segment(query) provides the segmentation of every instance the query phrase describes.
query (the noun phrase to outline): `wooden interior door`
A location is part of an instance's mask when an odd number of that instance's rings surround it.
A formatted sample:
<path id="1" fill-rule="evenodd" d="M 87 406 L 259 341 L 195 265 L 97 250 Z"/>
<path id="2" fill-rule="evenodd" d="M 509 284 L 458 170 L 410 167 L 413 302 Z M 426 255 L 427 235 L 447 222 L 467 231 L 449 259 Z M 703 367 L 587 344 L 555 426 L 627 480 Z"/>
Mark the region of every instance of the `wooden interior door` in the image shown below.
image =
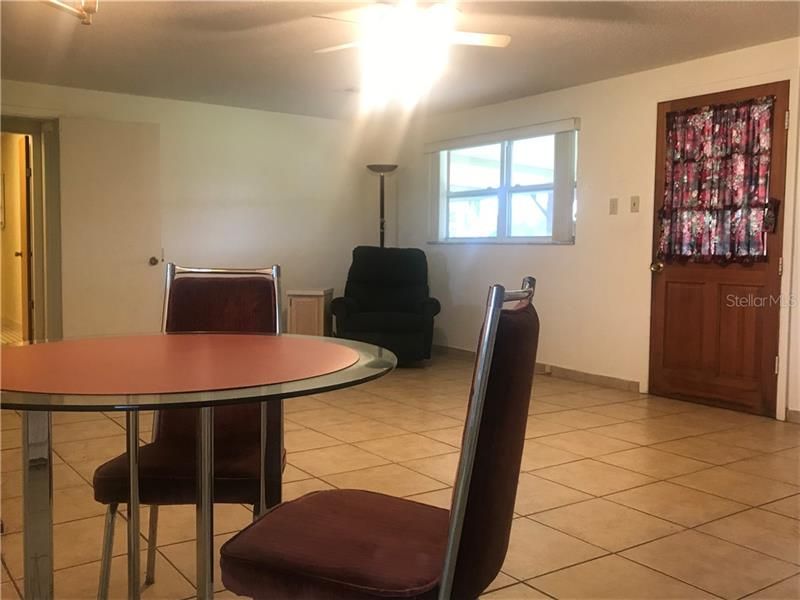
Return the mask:
<path id="1" fill-rule="evenodd" d="M 31 290 L 32 273 L 31 269 L 32 255 L 30 242 L 31 238 L 32 167 L 32 161 L 30 139 L 27 135 L 19 137 L 19 172 L 20 191 L 19 196 L 20 204 L 19 208 L 20 222 L 20 253 L 21 267 L 20 271 L 21 281 L 20 287 L 21 295 L 21 331 L 22 339 L 26 341 L 33 339 L 33 321 L 32 317 L 33 301 Z"/>
<path id="2" fill-rule="evenodd" d="M 159 332 L 164 285 L 164 269 L 161 262 L 160 155 L 160 134 L 158 124 L 109 121 L 83 118 L 61 118 L 60 124 L 61 227 L 63 332 L 65 337 Z"/>
<path id="3" fill-rule="evenodd" d="M 785 190 L 789 81 L 775 83 L 660 103 L 658 109 L 653 245 L 650 366 L 650 392 L 655 394 L 701 402 L 768 416 L 775 416 L 781 278 L 783 217 L 785 210 Z M 721 264 L 704 262 L 662 262 L 657 259 L 660 228 L 659 213 L 664 201 L 667 117 L 669 113 L 710 105 L 735 103 L 765 96 L 775 96 L 772 125 L 771 161 L 768 197 L 780 201 L 776 229 L 767 235 L 766 260 L 762 262 Z"/>

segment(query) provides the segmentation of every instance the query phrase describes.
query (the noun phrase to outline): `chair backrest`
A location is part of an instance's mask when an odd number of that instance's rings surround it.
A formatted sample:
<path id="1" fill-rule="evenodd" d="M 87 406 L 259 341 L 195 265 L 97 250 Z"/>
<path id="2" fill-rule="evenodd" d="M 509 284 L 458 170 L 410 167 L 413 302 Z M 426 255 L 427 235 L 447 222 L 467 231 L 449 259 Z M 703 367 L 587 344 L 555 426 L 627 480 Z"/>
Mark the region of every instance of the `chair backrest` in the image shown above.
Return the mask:
<path id="1" fill-rule="evenodd" d="M 214 269 L 181 267 L 168 262 L 167 269 L 162 328 L 166 333 L 189 332 L 271 333 L 280 333 L 279 292 L 280 267 L 276 265 L 270 268 L 249 270 L 243 269 Z"/>
<path id="2" fill-rule="evenodd" d="M 464 598 L 477 598 L 499 573 L 507 551 L 518 483 L 539 335 L 539 318 L 531 302 L 534 293 L 535 279 L 526 276 L 522 290 L 507 292 L 500 285 L 491 286 L 480 339 L 451 510 L 449 537 L 440 589 L 439 599 Z M 518 302 L 513 308 L 503 309 L 503 304 L 510 301 Z"/>
<path id="3" fill-rule="evenodd" d="M 360 246 L 353 249 L 353 258 L 345 289 L 345 296 L 352 298 L 358 303 L 360 310 L 367 312 L 407 312 L 414 311 L 421 301 L 429 297 L 427 260 L 424 251 L 414 248 L 383 248 L 367 246 Z"/>
<path id="4" fill-rule="evenodd" d="M 162 328 L 165 333 L 196 333 L 200 332 L 281 334 L 280 283 L 280 266 L 261 269 L 221 269 L 181 267 L 169 262 L 167 268 Z M 219 447 L 223 447 L 226 440 L 232 439 L 238 442 L 233 447 L 259 440 L 260 424 L 259 405 L 255 403 L 218 408 L 214 413 L 215 439 L 220 441 Z M 196 436 L 196 411 L 192 409 L 170 409 L 158 411 L 154 428 L 154 439 L 168 439 L 178 441 L 193 441 Z"/>

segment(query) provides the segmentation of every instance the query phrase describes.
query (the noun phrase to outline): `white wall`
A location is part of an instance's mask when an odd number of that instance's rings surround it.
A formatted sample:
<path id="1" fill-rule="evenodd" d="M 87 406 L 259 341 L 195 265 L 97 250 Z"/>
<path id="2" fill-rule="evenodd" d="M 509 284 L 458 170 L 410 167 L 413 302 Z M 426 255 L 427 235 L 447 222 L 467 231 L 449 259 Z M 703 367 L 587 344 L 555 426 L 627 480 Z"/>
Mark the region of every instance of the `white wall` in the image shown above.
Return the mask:
<path id="1" fill-rule="evenodd" d="M 656 111 L 660 101 L 787 79 L 791 80 L 791 107 L 798 108 L 799 39 L 792 39 L 491 106 L 417 119 L 409 128 L 394 132 L 401 149 L 398 182 L 399 244 L 425 248 L 430 261 L 432 290 L 444 307 L 436 322 L 435 343 L 474 350 L 488 284 L 497 282 L 515 286 L 525 274 L 537 277 L 536 304 L 542 320 L 539 361 L 557 366 L 636 381 L 646 390 L 648 377 L 651 243 L 652 236 Z M 426 245 L 431 238 L 427 166 L 424 143 L 573 117 L 582 119 L 578 152 L 578 210 L 575 246 Z M 790 268 L 795 230 L 795 168 L 791 168 L 787 180 L 785 261 Z M 789 165 L 797 165 L 797 110 L 789 135 Z M 788 365 L 788 310 L 783 313 L 781 351 L 784 365 Z M 620 215 L 608 216 L 608 198 L 620 197 Z M 628 211 L 629 196 L 641 196 L 641 211 L 635 215 Z M 779 403 L 785 399 L 786 368 L 778 379 L 783 391 Z M 793 408 L 800 408 L 800 389 L 792 398 Z M 796 345 L 791 367 L 800 367 Z M 784 276 L 784 292 L 789 293 L 791 277 Z M 800 288 L 795 274 L 794 292 L 799 299 Z M 800 327 L 796 316 L 792 328 L 796 333 Z"/>
<path id="2" fill-rule="evenodd" d="M 334 287 L 339 292 L 344 284 L 353 246 L 360 243 L 377 244 L 377 183 L 372 181 L 364 165 L 369 161 L 357 131 L 348 123 L 333 120 L 10 81 L 2 81 L 2 114 L 41 117 L 84 117 L 117 121 L 158 123 L 160 130 L 160 165 L 163 248 L 166 259 L 185 265 L 216 266 L 262 266 L 277 263 L 283 266 L 284 288 Z M 65 330 L 69 330 L 70 314 L 64 314 Z M 71 149 L 62 145 L 62 156 Z"/>

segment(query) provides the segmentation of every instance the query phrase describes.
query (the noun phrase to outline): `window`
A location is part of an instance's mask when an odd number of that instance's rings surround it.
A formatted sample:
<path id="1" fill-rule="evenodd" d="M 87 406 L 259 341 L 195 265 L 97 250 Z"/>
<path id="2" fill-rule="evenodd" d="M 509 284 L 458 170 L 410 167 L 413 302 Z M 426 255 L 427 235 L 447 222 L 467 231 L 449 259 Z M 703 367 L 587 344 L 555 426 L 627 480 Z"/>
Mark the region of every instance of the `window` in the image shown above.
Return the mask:
<path id="1" fill-rule="evenodd" d="M 536 136 L 538 127 L 507 133 L 509 139 L 466 145 L 471 140 L 462 140 L 451 148 L 437 149 L 432 155 L 437 167 L 434 172 L 437 176 L 438 236 L 439 241 L 462 241 L 556 243 L 572 243 L 574 239 L 577 128 L 574 120 L 569 120 L 569 129 L 563 130 L 564 122 L 558 122 L 557 131 L 545 131 Z M 488 136 L 479 136 L 474 142 L 480 142 Z"/>

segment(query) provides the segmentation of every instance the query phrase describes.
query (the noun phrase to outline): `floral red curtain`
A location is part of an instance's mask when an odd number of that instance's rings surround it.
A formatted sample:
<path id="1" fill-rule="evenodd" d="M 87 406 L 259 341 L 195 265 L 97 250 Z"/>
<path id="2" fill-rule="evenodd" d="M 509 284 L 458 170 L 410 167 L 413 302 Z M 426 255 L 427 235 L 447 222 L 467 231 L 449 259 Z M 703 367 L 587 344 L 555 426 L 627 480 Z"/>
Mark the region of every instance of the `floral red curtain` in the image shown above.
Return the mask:
<path id="1" fill-rule="evenodd" d="M 738 103 L 703 107 L 667 114 L 667 127 L 664 202 L 661 212 L 661 234 L 658 253 L 660 258 L 698 261 L 745 262 L 764 260 L 766 256 L 766 234 L 776 206 L 770 204 L 768 196 L 774 97 L 764 97 Z"/>

